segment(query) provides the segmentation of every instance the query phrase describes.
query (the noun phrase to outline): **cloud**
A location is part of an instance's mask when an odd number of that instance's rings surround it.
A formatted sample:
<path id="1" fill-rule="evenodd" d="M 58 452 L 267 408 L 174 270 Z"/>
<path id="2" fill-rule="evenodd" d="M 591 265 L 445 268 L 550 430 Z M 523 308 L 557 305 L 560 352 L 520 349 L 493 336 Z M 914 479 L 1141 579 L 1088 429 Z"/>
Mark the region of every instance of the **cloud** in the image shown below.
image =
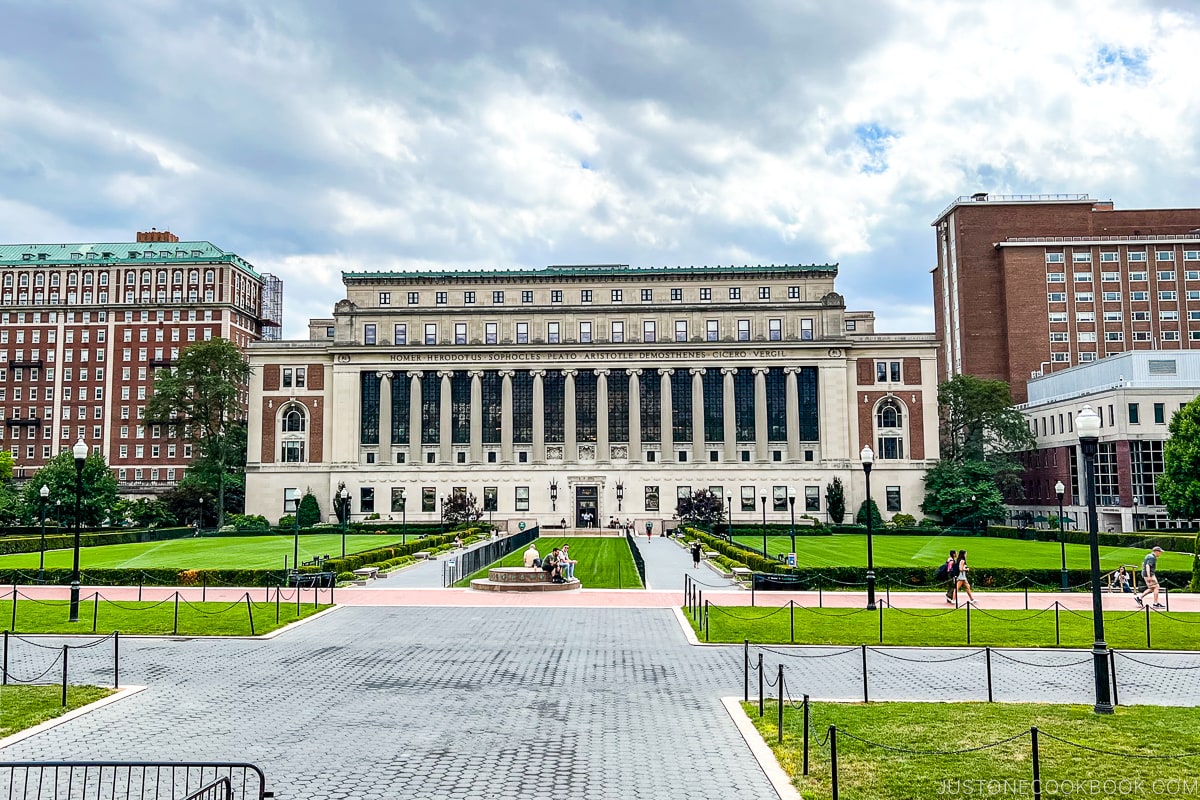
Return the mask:
<path id="1" fill-rule="evenodd" d="M 530 0 L 521 4 L 401 2 L 352 8 L 312 1 L 283 4 L 229 0 L 187 7 L 147 0 L 62 5 L 19 0 L 6 5 L 6 46 L 0 64 L 0 212 L 5 241 L 120 239 L 153 225 L 230 249 L 285 280 L 285 336 L 306 336 L 307 316 L 325 317 L 341 295 L 340 269 L 535 267 L 553 263 L 705 264 L 841 262 L 840 287 L 852 308 L 875 308 L 880 331 L 933 327 L 928 270 L 936 258 L 929 221 L 956 196 L 982 190 L 997 193 L 1087 192 L 1123 207 L 1195 206 L 1200 100 L 1192 88 L 1200 22 L 1185 0 L 946 3 L 935 0 L 880 0 L 851 4 L 761 0 L 745 3 Z"/>

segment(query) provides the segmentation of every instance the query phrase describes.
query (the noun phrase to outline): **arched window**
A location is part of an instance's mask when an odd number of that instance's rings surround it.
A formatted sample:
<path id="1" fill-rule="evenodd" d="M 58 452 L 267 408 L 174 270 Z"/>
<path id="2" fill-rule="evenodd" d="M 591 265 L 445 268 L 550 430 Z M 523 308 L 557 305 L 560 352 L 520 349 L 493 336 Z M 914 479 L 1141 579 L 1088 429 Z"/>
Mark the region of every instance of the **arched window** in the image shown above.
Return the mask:
<path id="1" fill-rule="evenodd" d="M 303 432 L 305 429 L 305 419 L 303 411 L 298 406 L 290 406 L 283 412 L 282 425 L 283 432 Z"/>
<path id="2" fill-rule="evenodd" d="M 306 459 L 306 409 L 301 405 L 294 402 L 283 407 L 280 413 L 279 420 L 280 461 L 284 463 L 304 463 Z"/>
<path id="3" fill-rule="evenodd" d="M 905 459 L 905 440 L 904 409 L 895 397 L 887 397 L 876 406 L 875 421 L 877 448 L 877 458 L 887 460 Z"/>

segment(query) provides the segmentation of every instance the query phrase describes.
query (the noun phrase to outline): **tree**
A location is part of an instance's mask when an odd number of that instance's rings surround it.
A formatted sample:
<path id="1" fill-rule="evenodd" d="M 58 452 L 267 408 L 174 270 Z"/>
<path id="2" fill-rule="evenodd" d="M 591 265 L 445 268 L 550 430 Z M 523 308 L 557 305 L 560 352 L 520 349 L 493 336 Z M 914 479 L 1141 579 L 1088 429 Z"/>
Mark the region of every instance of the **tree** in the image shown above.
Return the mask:
<path id="1" fill-rule="evenodd" d="M 1196 398 L 1173 415 L 1168 427 L 1169 437 L 1164 444 L 1164 470 L 1156 480 L 1157 491 L 1170 517 L 1176 519 L 1200 519 L 1200 398 Z"/>
<path id="2" fill-rule="evenodd" d="M 723 498 L 706 489 L 699 489 L 689 496 L 680 498 L 674 515 L 682 521 L 692 521 L 704 524 L 712 527 L 725 522 L 725 510 Z"/>
<path id="3" fill-rule="evenodd" d="M 868 502 L 870 511 L 872 528 L 876 530 L 882 529 L 883 523 L 881 515 L 875 501 L 872 499 L 863 501 L 856 515 L 856 523 L 862 525 L 867 525 Z"/>
<path id="4" fill-rule="evenodd" d="M 57 499 L 62 501 L 58 508 L 59 522 L 72 528 L 75 524 L 76 484 L 76 468 L 72 450 L 68 448 L 46 464 L 25 484 L 22 496 L 25 507 L 38 515 L 41 501 L 39 493 L 42 486 L 46 485 L 50 489 L 49 499 L 51 503 Z M 82 493 L 80 497 L 80 519 L 83 526 L 96 528 L 111 517 L 118 498 L 118 482 L 99 453 L 90 453 L 85 460 L 82 472 Z"/>
<path id="5" fill-rule="evenodd" d="M 825 496 L 826 507 L 830 520 L 835 524 L 841 524 L 845 516 L 845 499 L 843 486 L 839 478 L 835 477 L 826 487 Z"/>
<path id="6" fill-rule="evenodd" d="M 307 489 L 301 501 L 297 514 L 300 527 L 310 527 L 315 524 L 321 522 L 321 513 L 319 504 L 311 489 Z"/>
<path id="7" fill-rule="evenodd" d="M 1015 453 L 1034 447 L 1036 441 L 1023 414 L 1013 406 L 1010 389 L 1004 381 L 981 379 L 967 375 L 959 375 L 939 385 L 939 409 L 941 416 L 941 461 L 926 473 L 925 499 L 921 507 L 925 513 L 940 515 L 945 522 L 960 524 L 970 519 L 973 524 L 1004 517 L 1004 497 L 1016 500 L 1023 497 L 1020 478 L 1023 467 L 1014 457 Z"/>
<path id="8" fill-rule="evenodd" d="M 18 492 L 13 485 L 14 465 L 14 460 L 9 450 L 0 450 L 0 524 L 12 524 L 21 521 L 25 507 Z M 36 505 L 32 513 L 36 517 L 39 513 Z"/>
<path id="9" fill-rule="evenodd" d="M 187 347 L 182 353 L 176 366 L 160 370 L 156 377 L 154 391 L 147 404 L 146 416 L 150 423 L 168 426 L 197 445 L 202 455 L 211 459 L 217 478 L 216 490 L 218 525 L 223 523 L 225 511 L 225 473 L 231 462 L 231 432 L 245 417 L 240 397 L 248 382 L 251 370 L 238 347 L 228 340 L 219 337 Z"/>
<path id="10" fill-rule="evenodd" d="M 117 500 L 112 515 L 113 521 L 127 523 L 137 527 L 149 527 L 174 524 L 176 520 L 169 507 L 159 499 L 140 498 L 135 500 L 121 498 Z"/>
<path id="11" fill-rule="evenodd" d="M 474 495 L 462 492 L 455 492 L 443 501 L 442 513 L 444 522 L 453 525 L 476 522 L 482 518 L 483 514 Z"/>
<path id="12" fill-rule="evenodd" d="M 926 514 L 939 515 L 944 523 L 952 525 L 978 524 L 1003 519 L 1005 514 L 1004 497 L 997 486 L 990 468 L 986 462 L 972 460 L 960 463 L 943 460 L 927 471 L 925 478 L 926 495 L 921 507 Z"/>

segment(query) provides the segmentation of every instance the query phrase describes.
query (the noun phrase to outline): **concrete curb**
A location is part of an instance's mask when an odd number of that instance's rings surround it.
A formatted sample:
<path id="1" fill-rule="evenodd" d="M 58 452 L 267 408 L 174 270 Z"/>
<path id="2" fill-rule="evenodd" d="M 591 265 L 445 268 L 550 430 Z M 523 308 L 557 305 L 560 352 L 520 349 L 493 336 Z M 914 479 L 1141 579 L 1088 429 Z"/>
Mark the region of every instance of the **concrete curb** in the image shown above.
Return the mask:
<path id="1" fill-rule="evenodd" d="M 804 800 L 792 784 L 790 778 L 780 765 L 773 752 L 764 740 L 742 708 L 739 699 L 734 697 L 723 697 L 721 702 L 743 738 L 767 779 L 771 784 L 780 800 Z"/>
<path id="2" fill-rule="evenodd" d="M 118 690 L 113 694 L 44 722 L 32 727 L 13 734 L 0 740 L 0 749 L 17 743 L 81 716 L 146 690 L 146 686 L 129 686 Z"/>

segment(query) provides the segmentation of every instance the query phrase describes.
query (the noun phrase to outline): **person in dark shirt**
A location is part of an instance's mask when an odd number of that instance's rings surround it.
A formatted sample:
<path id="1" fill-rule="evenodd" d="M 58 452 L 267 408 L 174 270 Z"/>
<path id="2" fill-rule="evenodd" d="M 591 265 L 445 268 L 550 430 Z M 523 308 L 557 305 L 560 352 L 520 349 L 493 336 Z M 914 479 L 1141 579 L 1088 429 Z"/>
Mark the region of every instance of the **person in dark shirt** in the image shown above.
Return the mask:
<path id="1" fill-rule="evenodd" d="M 1165 607 L 1159 602 L 1159 585 L 1156 575 L 1157 558 L 1163 551 L 1162 547 L 1156 546 L 1144 557 L 1142 568 L 1142 575 L 1146 588 L 1139 594 L 1134 597 L 1139 606 L 1144 606 L 1143 600 L 1146 596 L 1152 594 L 1152 608 L 1161 608 Z"/>

